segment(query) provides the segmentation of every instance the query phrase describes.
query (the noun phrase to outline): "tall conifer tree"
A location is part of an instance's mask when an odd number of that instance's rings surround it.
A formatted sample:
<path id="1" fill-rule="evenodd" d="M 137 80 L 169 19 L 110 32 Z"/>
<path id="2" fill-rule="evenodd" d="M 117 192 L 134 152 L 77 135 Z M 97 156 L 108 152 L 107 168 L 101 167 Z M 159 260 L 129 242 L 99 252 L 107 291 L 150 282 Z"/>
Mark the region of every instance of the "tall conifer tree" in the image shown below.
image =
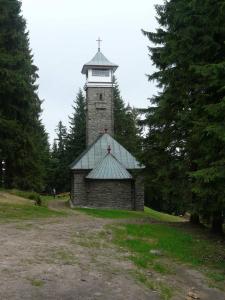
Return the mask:
<path id="1" fill-rule="evenodd" d="M 51 153 L 51 156 L 49 172 L 49 180 L 48 184 L 51 191 L 55 188 L 57 193 L 69 191 L 70 185 L 69 169 L 68 165 L 67 148 L 67 143 L 68 137 L 67 130 L 66 126 L 63 125 L 62 121 L 59 121 L 55 131 L 56 131 L 56 138 L 54 141 Z"/>
<path id="2" fill-rule="evenodd" d="M 68 162 L 71 163 L 76 158 L 85 150 L 86 146 L 86 123 L 85 102 L 85 98 L 81 89 L 79 89 L 78 93 L 74 102 L 72 115 L 69 117 L 70 123 L 68 138 L 67 144 L 67 148 Z"/>
<path id="3" fill-rule="evenodd" d="M 34 189 L 39 190 L 44 187 L 44 163 L 48 150 L 47 136 L 40 120 L 41 106 L 41 102 L 37 94 L 37 85 L 35 84 L 37 77 L 37 67 L 33 64 L 33 60 L 29 46 L 28 34 L 26 31 L 26 24 L 21 14 L 21 2 L 17 0 L 2 0 L 0 3 L 0 102 L 0 138 L 1 160 L 5 160 L 6 164 L 6 183 L 7 187 L 15 187 L 23 189 Z"/>
<path id="4" fill-rule="evenodd" d="M 141 137 L 140 139 L 141 131 L 138 125 L 138 110 L 132 108 L 128 105 L 126 106 L 120 92 L 119 85 L 115 79 L 115 85 L 113 90 L 114 98 L 114 136 L 116 140 L 120 143 L 128 150 L 135 155 L 139 154 L 140 150 L 140 145 Z"/>
<path id="5" fill-rule="evenodd" d="M 221 232 L 224 212 L 224 190 L 221 185 L 225 178 L 224 167 L 225 152 L 224 135 L 224 81 L 225 77 L 224 66 L 225 51 L 224 46 L 225 31 L 223 26 L 224 22 L 225 10 L 223 1 L 202 1 L 172 0 L 164 3 L 164 5 L 156 6 L 160 28 L 154 33 L 144 32 L 156 46 L 149 48 L 151 57 L 158 71 L 149 76 L 149 80 L 157 80 L 162 92 L 151 100 L 155 107 L 149 109 L 146 121 L 149 127 L 149 133 L 146 139 L 146 162 L 151 170 L 152 162 L 155 162 L 155 177 L 152 181 L 161 182 L 167 199 L 171 199 L 171 188 L 173 193 L 179 188 L 183 186 L 179 200 L 191 195 L 190 207 L 193 214 L 213 220 L 213 227 Z M 155 149 L 156 156 L 151 155 L 153 149 Z M 174 184 L 174 179 L 178 179 L 176 188 Z M 165 189 L 167 181 L 170 188 Z M 171 173 L 171 167 L 176 171 Z"/>

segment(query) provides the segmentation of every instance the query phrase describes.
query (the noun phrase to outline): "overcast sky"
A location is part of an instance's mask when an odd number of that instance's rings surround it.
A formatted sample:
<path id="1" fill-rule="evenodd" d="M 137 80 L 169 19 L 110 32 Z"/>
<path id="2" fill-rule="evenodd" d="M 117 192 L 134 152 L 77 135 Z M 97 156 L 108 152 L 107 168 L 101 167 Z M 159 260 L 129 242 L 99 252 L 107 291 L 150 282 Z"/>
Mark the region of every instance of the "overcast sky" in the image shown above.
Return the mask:
<path id="1" fill-rule="evenodd" d="M 153 69 L 147 51 L 148 39 L 141 34 L 141 28 L 153 32 L 157 26 L 156 15 L 154 4 L 161 4 L 164 0 L 144 0 L 140 1 L 134 0 L 115 0 L 111 1 L 101 0 L 37 0 L 22 0 L 23 15 L 27 21 L 27 25 L 30 35 L 30 44 L 34 57 L 34 61 L 39 69 L 39 97 L 44 100 L 42 117 L 51 141 L 55 135 L 55 127 L 61 119 L 65 125 L 68 125 L 68 116 L 72 111 L 71 106 L 79 88 L 84 86 L 85 79 L 81 72 L 83 64 L 91 60 L 97 51 L 97 44 L 96 39 L 100 36 L 103 41 L 101 48 L 104 55 L 111 61 L 119 65 L 116 74 L 124 100 L 131 105 L 137 107 L 147 107 L 149 103 L 148 98 L 156 92 L 155 83 L 149 83 L 145 75 L 151 73 Z"/>

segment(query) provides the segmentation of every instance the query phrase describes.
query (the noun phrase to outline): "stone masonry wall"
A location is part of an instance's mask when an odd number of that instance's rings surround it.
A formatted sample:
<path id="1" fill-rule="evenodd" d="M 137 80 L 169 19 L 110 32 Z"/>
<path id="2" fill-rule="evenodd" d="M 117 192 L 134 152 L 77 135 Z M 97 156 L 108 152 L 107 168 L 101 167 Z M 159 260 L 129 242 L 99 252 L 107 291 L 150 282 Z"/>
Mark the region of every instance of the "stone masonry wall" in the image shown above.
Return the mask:
<path id="1" fill-rule="evenodd" d="M 137 176 L 135 181 L 127 180 L 123 180 L 119 181 L 115 180 L 86 180 L 85 178 L 89 172 L 88 170 L 84 171 L 80 170 L 73 173 L 72 178 L 71 199 L 74 205 L 80 207 L 111 208 L 120 209 L 135 210 L 144 211 L 144 187 L 143 178 L 139 175 Z"/>
<path id="2" fill-rule="evenodd" d="M 131 185 L 131 181 L 125 180 L 127 181 L 119 181 L 107 180 L 107 181 L 96 180 L 94 181 L 87 181 L 87 191 L 88 195 L 87 199 L 87 203 L 89 207 L 99 207 L 121 209 L 126 209 L 130 210 L 133 209 L 132 192 Z"/>
<path id="3" fill-rule="evenodd" d="M 72 178 L 71 199 L 74 205 L 81 206 L 85 206 L 87 199 L 86 184 L 85 177 L 87 176 L 88 172 L 89 171 L 76 171 L 72 174 Z"/>
<path id="4" fill-rule="evenodd" d="M 143 176 L 139 175 L 137 175 L 135 182 L 135 207 L 134 209 L 138 211 L 143 211 L 144 209 L 144 181 Z"/>
<path id="5" fill-rule="evenodd" d="M 108 87 L 88 87 L 86 93 L 86 110 L 87 108 L 86 117 L 86 130 L 87 146 L 94 142 L 96 140 L 100 133 L 104 133 L 105 129 L 107 129 L 108 133 L 113 136 L 114 132 L 114 125 L 113 102 L 113 92 L 112 88 Z"/>

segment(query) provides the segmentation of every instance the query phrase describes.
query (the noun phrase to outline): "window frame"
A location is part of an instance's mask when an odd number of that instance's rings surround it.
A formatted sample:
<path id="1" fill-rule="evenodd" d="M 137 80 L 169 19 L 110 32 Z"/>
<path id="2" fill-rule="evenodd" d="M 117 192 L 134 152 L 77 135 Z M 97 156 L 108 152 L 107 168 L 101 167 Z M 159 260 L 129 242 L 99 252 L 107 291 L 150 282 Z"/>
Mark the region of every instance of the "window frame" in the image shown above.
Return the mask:
<path id="1" fill-rule="evenodd" d="M 110 77 L 110 70 L 108 69 L 92 69 L 92 76 L 95 77 Z"/>

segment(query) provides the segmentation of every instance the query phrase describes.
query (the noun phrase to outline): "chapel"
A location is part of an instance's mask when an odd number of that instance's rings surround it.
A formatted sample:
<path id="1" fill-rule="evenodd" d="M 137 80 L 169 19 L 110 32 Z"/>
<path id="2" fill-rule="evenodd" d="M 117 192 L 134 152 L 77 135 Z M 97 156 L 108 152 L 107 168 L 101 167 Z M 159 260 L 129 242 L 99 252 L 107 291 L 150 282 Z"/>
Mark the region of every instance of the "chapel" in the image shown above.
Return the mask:
<path id="1" fill-rule="evenodd" d="M 143 211 L 144 207 L 144 185 L 142 175 L 142 171 L 144 166 L 139 163 L 136 158 L 119 143 L 114 138 L 114 109 L 113 90 L 114 84 L 113 82 L 114 74 L 118 66 L 107 59 L 102 53 L 100 49 L 100 38 L 97 43 L 99 43 L 98 51 L 91 61 L 83 65 L 81 73 L 86 76 L 86 83 L 84 88 L 86 92 L 86 150 L 70 165 L 71 173 L 71 205 L 77 207 L 108 208 L 118 209 L 137 210 Z"/>

